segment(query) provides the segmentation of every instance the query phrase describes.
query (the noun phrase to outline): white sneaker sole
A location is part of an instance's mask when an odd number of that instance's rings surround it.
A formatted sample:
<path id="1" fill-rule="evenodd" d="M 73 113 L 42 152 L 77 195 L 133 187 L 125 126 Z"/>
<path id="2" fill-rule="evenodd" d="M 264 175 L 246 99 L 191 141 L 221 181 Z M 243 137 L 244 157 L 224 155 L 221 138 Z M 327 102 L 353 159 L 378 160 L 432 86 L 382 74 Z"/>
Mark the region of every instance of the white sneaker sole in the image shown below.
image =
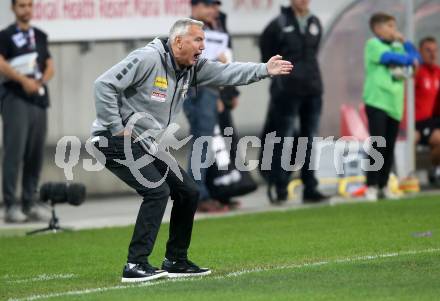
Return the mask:
<path id="1" fill-rule="evenodd" d="M 139 278 L 126 278 L 122 277 L 121 282 L 124 283 L 134 283 L 145 282 L 157 279 L 162 278 L 168 277 L 168 272 L 161 272 L 163 273 L 156 274 L 151 276 Z"/>
<path id="2" fill-rule="evenodd" d="M 206 276 L 211 274 L 211 272 L 210 270 L 202 273 L 168 273 L 168 277 L 171 278 L 178 278 L 191 277 Z"/>

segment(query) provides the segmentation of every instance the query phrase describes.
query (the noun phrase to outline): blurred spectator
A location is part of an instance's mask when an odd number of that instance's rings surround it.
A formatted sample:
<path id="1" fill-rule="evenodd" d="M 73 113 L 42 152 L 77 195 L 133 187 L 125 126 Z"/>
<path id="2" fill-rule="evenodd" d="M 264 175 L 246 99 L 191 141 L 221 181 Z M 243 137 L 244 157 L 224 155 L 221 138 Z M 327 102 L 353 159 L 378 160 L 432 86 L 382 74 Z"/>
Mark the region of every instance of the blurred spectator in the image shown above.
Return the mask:
<path id="1" fill-rule="evenodd" d="M 232 111 L 238 106 L 239 102 L 238 97 L 240 94 L 237 88 L 233 86 L 221 87 L 219 91 L 220 98 L 218 104 L 218 120 L 221 133 L 223 133 L 225 128 L 229 127 L 233 129 L 231 147 L 229 151 L 231 163 L 236 161 L 238 139 L 238 133 L 233 120 Z M 227 33 L 229 37 L 228 42 L 228 48 L 225 53 L 226 61 L 231 62 L 233 61 L 232 40 L 227 28 L 227 15 L 221 11 L 221 1 L 215 1 L 216 15 L 216 22 L 214 26 L 215 29 L 221 32 Z M 227 205 L 229 209 L 235 209 L 240 207 L 240 201 L 230 198 L 219 198 L 219 200 L 222 204 Z M 248 173 L 249 181 L 254 181 Z M 231 164 L 235 167 L 235 163 Z"/>
<path id="2" fill-rule="evenodd" d="M 220 120 L 219 120 L 222 130 L 228 123 L 232 124 L 232 118 L 231 111 L 237 107 L 238 103 L 238 97 L 240 93 L 237 88 L 232 86 L 230 87 L 222 87 L 220 90 L 220 98 L 221 102 L 219 104 Z M 215 5 L 215 20 L 213 28 L 218 31 L 226 33 L 229 37 L 228 42 L 228 47 L 224 53 L 225 57 L 225 61 L 229 63 L 233 61 L 232 44 L 232 40 L 227 28 L 227 15 L 220 10 L 221 1 L 214 1 Z"/>
<path id="3" fill-rule="evenodd" d="M 237 107 L 238 103 L 238 97 L 240 93 L 237 88 L 232 86 L 230 87 L 222 87 L 220 90 L 220 98 L 221 102 L 218 104 L 220 114 L 219 118 L 219 122 L 222 129 L 229 123 L 232 124 L 232 118 L 231 111 Z M 232 40 L 227 28 L 227 15 L 220 10 L 221 5 L 221 1 L 214 1 L 215 15 L 215 21 L 213 25 L 213 29 L 217 31 L 226 33 L 229 37 L 228 42 L 228 47 L 224 53 L 225 57 L 225 62 L 233 62 L 232 44 Z"/>
<path id="4" fill-rule="evenodd" d="M 376 141 L 373 145 L 382 156 L 384 161 L 383 166 L 377 171 L 367 171 L 367 185 L 366 198 L 372 201 L 382 198 L 398 198 L 387 186 L 389 175 L 392 167 L 395 142 L 397 137 L 400 121 L 403 115 L 404 99 L 404 81 L 410 74 L 411 66 L 417 65 L 420 60 L 419 55 L 412 43 L 405 40 L 404 36 L 398 31 L 396 21 L 393 16 L 383 13 L 376 13 L 370 19 L 370 27 L 375 36 L 367 41 L 365 48 L 365 68 L 366 76 L 364 86 L 363 98 L 365 102 L 370 134 L 372 136 L 385 138 L 386 146 L 378 148 Z"/>
<path id="5" fill-rule="evenodd" d="M 307 137 L 308 141 L 304 165 L 301 170 L 301 177 L 304 185 L 303 202 L 318 202 L 327 198 L 317 190 L 318 183 L 313 170 L 309 170 L 313 138 L 317 133 L 321 111 L 323 87 L 320 70 L 317 57 L 322 34 L 322 27 L 319 19 L 309 11 L 310 0 L 291 0 L 291 6 L 282 8 L 280 15 L 270 22 L 262 34 L 260 40 L 260 48 L 263 61 L 278 53 L 294 64 L 295 72 L 283 78 L 273 78 L 270 89 L 271 98 L 262 137 L 264 142 L 266 134 L 276 131 L 277 136 L 281 138 L 281 142 L 274 145 L 274 150 L 271 171 L 262 171 L 263 176 L 269 184 L 268 193 L 270 200 L 275 203 L 287 200 L 287 187 L 292 173 L 284 170 L 281 166 L 282 149 L 284 137 Z M 295 139 L 291 161 L 295 161 L 298 138 Z M 276 197 L 272 195 L 272 186 L 275 186 Z"/>
<path id="6" fill-rule="evenodd" d="M 194 140 L 202 136 L 212 137 L 214 133 L 214 129 L 218 122 L 217 103 L 219 99 L 219 91 L 217 88 L 205 87 L 198 89 L 191 89 L 188 99 L 184 102 L 184 111 L 190 125 L 190 132 L 193 136 Z M 218 1 L 210 0 L 191 0 L 192 13 L 190 17 L 196 20 L 203 21 L 205 25 L 205 29 L 215 30 L 218 15 L 216 7 Z M 198 211 L 205 212 L 221 212 L 229 209 L 218 201 L 211 198 L 206 182 L 207 168 L 195 167 L 201 170 L 201 180 L 196 180 L 200 193 L 200 197 L 198 207 Z M 192 161 L 193 145 L 192 143 L 189 162 L 188 174 L 194 178 L 192 171 L 193 162 Z M 203 148 L 201 162 L 204 162 L 211 153 L 207 148 Z M 226 58 L 223 54 L 217 59 L 225 64 Z"/>
<path id="7" fill-rule="evenodd" d="M 3 169 L 3 196 L 6 207 L 5 222 L 14 222 L 34 221 L 47 219 L 47 213 L 35 204 L 35 195 L 42 167 L 47 124 L 47 108 L 49 104 L 49 98 L 46 84 L 53 76 L 54 72 L 53 63 L 48 49 L 47 36 L 44 32 L 30 25 L 33 11 L 33 0 L 12 0 L 12 9 L 15 16 L 15 22 L 0 32 L 0 72 L 6 79 L 3 85 L 5 92 L 2 101 L 3 131 L 4 146 Z M 22 177 L 22 210 L 20 211 L 16 197 L 16 188 L 20 166 L 23 170 Z M 34 62 L 32 70 L 25 70 L 17 71 L 18 61 Z"/>
<path id="8" fill-rule="evenodd" d="M 424 37 L 419 44 L 419 49 L 422 59 L 422 63 L 418 69 L 416 75 L 415 83 L 416 89 L 416 101 L 415 105 L 416 109 L 416 142 L 430 147 L 431 153 L 431 160 L 433 167 L 430 173 L 430 180 L 433 181 L 439 176 L 436 175 L 437 167 L 440 163 L 440 115 L 438 110 L 440 107 L 440 66 L 437 65 L 438 47 L 435 38 L 431 37 Z"/>

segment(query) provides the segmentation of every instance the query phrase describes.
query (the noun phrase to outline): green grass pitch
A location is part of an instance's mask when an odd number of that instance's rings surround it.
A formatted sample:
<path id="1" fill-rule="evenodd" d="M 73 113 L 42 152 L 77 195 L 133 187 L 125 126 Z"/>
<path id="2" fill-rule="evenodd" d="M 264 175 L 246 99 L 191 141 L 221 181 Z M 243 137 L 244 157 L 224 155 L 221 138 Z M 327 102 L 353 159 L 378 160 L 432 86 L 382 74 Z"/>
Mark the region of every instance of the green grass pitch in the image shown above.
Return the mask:
<path id="1" fill-rule="evenodd" d="M 131 234 L 132 227 L 112 228 L 26 237 L 9 236 L 0 233 L 0 300 L 238 300 L 440 300 L 440 198 L 432 196 L 396 201 L 351 204 L 256 214 L 197 221 L 194 228 L 190 258 L 198 264 L 214 269 L 211 276 L 178 281 L 160 280 L 138 285 L 124 285 L 119 282 Z M 169 225 L 163 225 L 150 262 L 154 265 L 161 265 Z"/>

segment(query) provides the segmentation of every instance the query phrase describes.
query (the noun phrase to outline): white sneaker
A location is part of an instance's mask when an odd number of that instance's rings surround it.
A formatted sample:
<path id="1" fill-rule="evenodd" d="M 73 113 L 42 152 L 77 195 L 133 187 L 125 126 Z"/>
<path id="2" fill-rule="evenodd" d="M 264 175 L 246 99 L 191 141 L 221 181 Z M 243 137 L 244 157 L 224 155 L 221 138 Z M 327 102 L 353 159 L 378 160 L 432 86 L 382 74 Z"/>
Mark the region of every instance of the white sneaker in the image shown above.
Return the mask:
<path id="1" fill-rule="evenodd" d="M 378 189 L 375 187 L 368 187 L 365 192 L 365 198 L 367 201 L 374 202 L 378 200 Z"/>
<path id="2" fill-rule="evenodd" d="M 50 215 L 49 211 L 45 208 L 41 206 L 37 205 L 34 205 L 27 211 L 25 213 L 26 216 L 28 221 L 39 222 L 39 221 L 48 222 L 50 219 Z"/>
<path id="3" fill-rule="evenodd" d="M 23 223 L 27 221 L 27 216 L 23 214 L 19 207 L 15 206 L 12 206 L 6 210 L 5 217 L 5 222 L 8 223 Z"/>
<path id="4" fill-rule="evenodd" d="M 396 200 L 400 198 L 399 195 L 396 194 L 387 187 L 383 187 L 385 188 L 380 189 L 379 194 L 378 194 L 381 199 L 383 198 L 384 199 Z"/>

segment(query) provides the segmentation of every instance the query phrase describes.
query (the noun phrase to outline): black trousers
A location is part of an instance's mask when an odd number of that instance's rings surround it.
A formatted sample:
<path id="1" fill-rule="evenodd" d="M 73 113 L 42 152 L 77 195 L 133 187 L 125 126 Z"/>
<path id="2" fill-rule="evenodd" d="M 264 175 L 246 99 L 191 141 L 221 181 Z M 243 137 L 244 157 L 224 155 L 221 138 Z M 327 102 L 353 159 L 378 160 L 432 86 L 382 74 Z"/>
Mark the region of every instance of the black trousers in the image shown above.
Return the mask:
<path id="1" fill-rule="evenodd" d="M 370 136 L 377 136 L 384 137 L 386 141 L 386 147 L 377 147 L 377 143 L 373 143 L 373 147 L 381 154 L 384 160 L 384 164 L 382 168 L 377 171 L 366 171 L 367 179 L 367 186 L 378 186 L 379 188 L 383 188 L 387 185 L 389 176 L 393 163 L 395 143 L 398 135 L 399 127 L 400 122 L 390 117 L 389 117 L 385 111 L 366 105 L 366 111 L 368 120 Z"/>
<path id="2" fill-rule="evenodd" d="M 190 245 L 194 216 L 196 211 L 199 194 L 196 184 L 186 173 L 183 169 L 179 167 L 181 173 L 184 177 L 182 182 L 170 169 L 167 174 L 167 165 L 157 158 L 151 163 L 139 169 L 141 176 L 150 182 L 157 183 L 164 179 L 163 183 L 155 188 L 145 187 L 133 174 L 128 167 L 115 161 L 116 159 L 125 160 L 124 145 L 124 137 L 111 136 L 110 131 L 101 135 L 108 139 L 108 147 L 99 147 L 97 141 L 95 145 L 106 157 L 106 168 L 132 188 L 143 198 L 138 214 L 128 252 L 128 262 L 135 263 L 141 263 L 146 262 L 153 249 L 168 200 L 170 196 L 174 202 L 171 215 L 169 234 L 165 257 L 171 260 L 186 258 L 188 249 Z M 148 153 L 140 144 L 131 142 L 132 156 L 136 160 Z"/>
<path id="3" fill-rule="evenodd" d="M 2 177 L 3 196 L 6 207 L 17 205 L 16 191 L 19 172 L 22 166 L 22 198 L 21 196 L 23 210 L 26 211 L 33 205 L 43 163 L 44 153 L 44 147 L 47 130 L 47 109 L 31 104 L 7 91 L 2 103 L 3 135 L 3 145 L 4 149 Z"/>
<path id="4" fill-rule="evenodd" d="M 281 137 L 281 142 L 274 145 L 273 155 L 271 169 L 269 172 L 262 171 L 262 175 L 269 183 L 273 183 L 280 190 L 286 190 L 292 173 L 283 169 L 281 163 L 284 140 L 285 137 L 295 137 L 291 159 L 291 164 L 295 163 L 298 144 L 298 137 L 308 137 L 307 150 L 305 156 L 304 164 L 301 170 L 301 178 L 304 184 L 306 192 L 316 189 L 318 182 L 314 174 L 314 171 L 309 169 L 312 150 L 313 137 L 317 136 L 322 105 L 322 96 L 297 96 L 287 97 L 283 95 L 273 96 L 272 97 L 267 115 L 262 137 L 261 137 L 264 144 L 266 134 L 271 132 L 276 131 L 277 137 Z M 262 158 L 262 153 L 260 153 L 260 163 Z"/>

